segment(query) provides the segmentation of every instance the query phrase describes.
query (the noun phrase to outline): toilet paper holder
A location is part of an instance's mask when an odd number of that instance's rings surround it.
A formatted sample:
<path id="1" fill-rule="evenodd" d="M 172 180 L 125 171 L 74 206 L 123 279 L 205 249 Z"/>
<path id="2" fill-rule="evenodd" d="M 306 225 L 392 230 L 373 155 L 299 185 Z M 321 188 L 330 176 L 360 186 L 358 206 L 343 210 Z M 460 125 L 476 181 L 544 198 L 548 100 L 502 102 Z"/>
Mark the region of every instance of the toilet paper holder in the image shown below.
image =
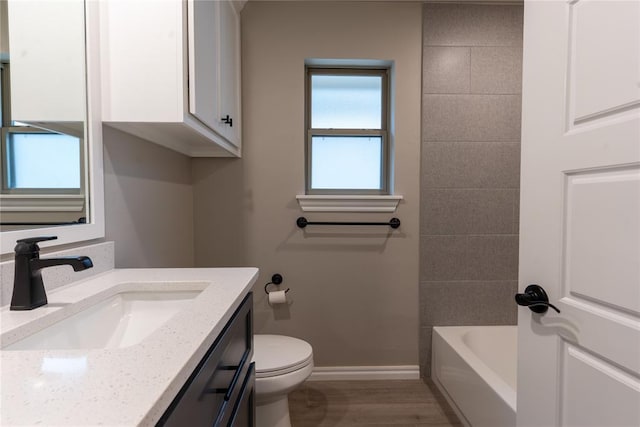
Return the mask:
<path id="1" fill-rule="evenodd" d="M 283 276 L 277 273 L 273 275 L 272 274 L 271 281 L 265 284 L 264 289 L 266 294 L 269 294 L 268 286 L 270 285 L 274 285 L 279 286 L 283 281 Z M 289 292 L 290 288 L 286 288 L 285 293 Z"/>

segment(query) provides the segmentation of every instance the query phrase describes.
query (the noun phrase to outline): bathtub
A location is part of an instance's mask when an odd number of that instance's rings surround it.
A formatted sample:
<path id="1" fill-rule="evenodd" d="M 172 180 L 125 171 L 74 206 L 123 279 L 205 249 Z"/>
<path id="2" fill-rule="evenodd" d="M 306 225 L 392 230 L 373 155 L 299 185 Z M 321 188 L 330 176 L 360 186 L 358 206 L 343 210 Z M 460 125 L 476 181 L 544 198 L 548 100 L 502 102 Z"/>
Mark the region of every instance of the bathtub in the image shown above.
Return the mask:
<path id="1" fill-rule="evenodd" d="M 517 360 L 517 326 L 456 326 L 454 327 L 434 327 L 432 338 L 432 379 L 444 395 L 465 425 L 475 427 L 512 427 L 516 425 L 516 382 Z"/>

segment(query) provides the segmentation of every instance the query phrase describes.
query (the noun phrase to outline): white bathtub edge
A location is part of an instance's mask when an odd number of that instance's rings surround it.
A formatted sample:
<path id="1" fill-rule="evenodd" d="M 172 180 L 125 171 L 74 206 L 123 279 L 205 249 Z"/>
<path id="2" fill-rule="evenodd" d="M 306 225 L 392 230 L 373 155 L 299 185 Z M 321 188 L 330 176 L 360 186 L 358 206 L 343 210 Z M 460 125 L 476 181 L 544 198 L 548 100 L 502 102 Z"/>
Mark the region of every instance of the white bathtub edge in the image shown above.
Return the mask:
<path id="1" fill-rule="evenodd" d="M 475 427 L 511 427 L 515 425 L 516 399 L 515 390 L 466 346 L 462 339 L 463 334 L 471 328 L 482 328 L 477 326 L 471 327 L 447 327 L 433 327 L 432 344 L 432 379 L 453 403 L 452 407 L 460 411 L 468 424 Z"/>
<path id="2" fill-rule="evenodd" d="M 461 355 L 466 364 L 470 357 L 476 360 L 477 364 L 475 371 L 483 380 L 494 386 L 493 390 L 498 394 L 500 398 L 504 400 L 511 409 L 515 412 L 517 407 L 517 396 L 513 394 L 513 389 L 497 374 L 480 359 L 471 353 L 471 355 L 465 353 Z M 464 330 L 470 328 L 467 326 L 448 326 L 446 327 L 434 327 L 434 332 L 437 332 L 443 340 L 449 344 L 452 348 L 467 347 L 462 341 L 460 337 L 456 336 L 454 342 L 448 334 L 441 334 L 443 329 L 455 329 Z M 482 326 L 473 326 L 477 328 Z"/>
<path id="3" fill-rule="evenodd" d="M 472 427 L 471 425 L 455 402 L 451 397 L 445 388 L 441 383 L 437 377 L 437 376 L 432 374 L 431 379 L 443 396 L 456 415 L 458 419 L 464 427 Z M 433 359 L 432 362 L 432 372 L 434 372 L 433 369 Z"/>

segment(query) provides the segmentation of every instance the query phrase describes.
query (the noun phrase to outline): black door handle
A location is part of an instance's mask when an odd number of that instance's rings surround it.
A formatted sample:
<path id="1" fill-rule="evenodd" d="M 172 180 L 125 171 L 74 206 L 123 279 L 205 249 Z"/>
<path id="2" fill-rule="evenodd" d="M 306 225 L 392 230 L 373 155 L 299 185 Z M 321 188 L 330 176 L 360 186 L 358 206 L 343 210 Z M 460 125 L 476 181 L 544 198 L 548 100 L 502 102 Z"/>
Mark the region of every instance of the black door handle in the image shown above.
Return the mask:
<path id="1" fill-rule="evenodd" d="M 561 313 L 559 309 L 549 302 L 548 296 L 542 287 L 536 284 L 532 284 L 527 286 L 524 293 L 519 293 L 515 295 L 515 300 L 518 305 L 529 307 L 531 311 L 541 314 L 547 312 L 549 307 L 553 308 L 557 313 Z"/>

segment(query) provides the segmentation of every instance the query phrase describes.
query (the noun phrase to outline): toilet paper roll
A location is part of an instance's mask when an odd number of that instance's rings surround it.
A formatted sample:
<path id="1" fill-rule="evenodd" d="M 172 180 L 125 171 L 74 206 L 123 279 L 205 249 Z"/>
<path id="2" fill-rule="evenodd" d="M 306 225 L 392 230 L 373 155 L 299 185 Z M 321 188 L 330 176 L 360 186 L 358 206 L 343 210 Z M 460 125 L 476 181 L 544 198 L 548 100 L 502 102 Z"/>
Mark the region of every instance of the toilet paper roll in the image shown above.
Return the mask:
<path id="1" fill-rule="evenodd" d="M 281 291 L 272 291 L 268 293 L 268 300 L 270 305 L 277 304 L 286 303 L 286 294 L 284 290 L 279 290 Z"/>

